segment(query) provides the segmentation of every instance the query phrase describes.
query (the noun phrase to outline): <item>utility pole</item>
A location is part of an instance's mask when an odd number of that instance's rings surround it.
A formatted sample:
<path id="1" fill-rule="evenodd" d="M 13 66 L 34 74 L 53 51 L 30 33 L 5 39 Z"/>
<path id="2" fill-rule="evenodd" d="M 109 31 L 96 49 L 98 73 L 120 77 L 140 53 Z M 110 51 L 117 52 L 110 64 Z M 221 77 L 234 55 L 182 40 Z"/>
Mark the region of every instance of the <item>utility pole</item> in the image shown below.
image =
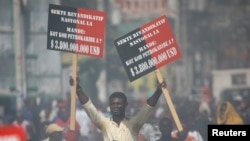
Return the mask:
<path id="1" fill-rule="evenodd" d="M 21 7 L 22 3 L 23 5 L 25 1 L 15 0 L 13 0 L 13 23 L 14 27 L 13 28 L 14 34 L 14 38 L 15 58 L 15 67 L 16 83 L 17 101 L 17 110 L 19 110 L 21 108 L 22 104 L 22 99 L 25 98 L 26 98 L 27 94 L 26 79 L 25 58 L 25 40 L 23 14 Z"/>
<path id="2" fill-rule="evenodd" d="M 191 91 L 190 88 L 192 87 L 192 83 L 188 83 L 191 82 L 192 82 L 192 67 L 190 58 L 188 55 L 188 49 L 187 32 L 187 9 L 188 1 L 184 0 L 178 0 L 176 1 L 177 5 L 176 15 L 175 24 L 176 37 L 179 44 L 181 48 L 183 58 L 182 65 L 177 68 L 179 74 L 180 72 L 180 75 L 177 80 L 177 93 L 186 94 L 187 94 L 187 92 Z"/>

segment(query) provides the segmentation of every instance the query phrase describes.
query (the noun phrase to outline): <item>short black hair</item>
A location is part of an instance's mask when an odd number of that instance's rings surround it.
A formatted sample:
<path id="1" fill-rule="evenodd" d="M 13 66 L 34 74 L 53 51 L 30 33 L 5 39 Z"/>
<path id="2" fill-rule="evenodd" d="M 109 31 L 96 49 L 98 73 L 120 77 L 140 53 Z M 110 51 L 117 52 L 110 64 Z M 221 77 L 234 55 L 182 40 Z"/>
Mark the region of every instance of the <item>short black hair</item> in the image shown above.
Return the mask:
<path id="1" fill-rule="evenodd" d="M 119 98 L 123 99 L 126 104 L 127 102 L 127 98 L 125 94 L 121 92 L 115 92 L 111 94 L 109 98 L 109 101 L 114 98 Z"/>
<path id="2" fill-rule="evenodd" d="M 163 125 L 164 122 L 168 124 L 169 126 L 173 126 L 172 120 L 171 119 L 167 117 L 163 117 L 162 120 L 161 118 L 158 124 L 159 126 Z"/>

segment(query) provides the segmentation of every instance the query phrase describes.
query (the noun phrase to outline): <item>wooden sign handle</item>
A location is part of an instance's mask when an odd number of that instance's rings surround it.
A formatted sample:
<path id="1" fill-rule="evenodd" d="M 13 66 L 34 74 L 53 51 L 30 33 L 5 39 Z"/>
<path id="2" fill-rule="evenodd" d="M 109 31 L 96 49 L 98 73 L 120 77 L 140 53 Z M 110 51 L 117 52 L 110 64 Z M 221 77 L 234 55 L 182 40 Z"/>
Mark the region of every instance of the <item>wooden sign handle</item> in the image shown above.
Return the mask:
<path id="1" fill-rule="evenodd" d="M 162 88 L 162 91 L 164 95 L 164 97 L 169 108 L 172 116 L 175 122 L 176 126 L 178 130 L 178 131 L 182 131 L 183 129 L 182 125 L 181 124 L 178 116 L 175 109 L 170 96 L 168 91 L 167 88 Z M 159 83 L 162 83 L 164 81 L 162 76 L 159 70 L 157 70 L 159 69 L 155 70 L 156 75 Z"/>
<path id="2" fill-rule="evenodd" d="M 77 54 L 73 54 L 72 59 L 72 78 L 73 78 L 75 83 L 74 83 L 72 87 L 71 85 L 71 103 L 70 107 L 71 105 L 70 114 L 71 114 L 70 117 L 70 130 L 75 130 L 75 126 L 76 114 L 76 83 L 77 79 L 76 81 L 77 73 L 77 65 L 78 67 L 77 63 L 78 59 L 77 58 Z"/>

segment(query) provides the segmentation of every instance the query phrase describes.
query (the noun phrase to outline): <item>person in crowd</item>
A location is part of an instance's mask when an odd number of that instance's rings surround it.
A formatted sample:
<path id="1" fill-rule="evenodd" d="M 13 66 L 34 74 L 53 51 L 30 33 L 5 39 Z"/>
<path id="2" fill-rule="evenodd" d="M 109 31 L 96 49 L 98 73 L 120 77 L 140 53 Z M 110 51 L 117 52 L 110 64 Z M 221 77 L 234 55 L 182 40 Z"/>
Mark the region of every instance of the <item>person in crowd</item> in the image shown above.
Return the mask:
<path id="1" fill-rule="evenodd" d="M 172 131 L 172 137 L 176 139 L 174 140 L 181 141 L 204 141 L 203 137 L 202 136 L 199 131 L 198 131 L 194 129 L 192 129 L 192 125 L 193 125 L 191 121 L 189 120 L 182 120 L 182 124 L 183 130 L 181 131 L 176 130 L 176 129 Z M 182 118 L 184 118 L 183 116 Z"/>
<path id="2" fill-rule="evenodd" d="M 128 103 L 126 95 L 122 92 L 116 92 L 112 93 L 109 97 L 109 104 L 111 115 L 111 117 L 107 117 L 100 113 L 94 105 L 91 100 L 85 93 L 82 89 L 78 82 L 80 82 L 78 78 L 76 78 L 77 82 L 74 82 L 74 78 L 70 77 L 70 83 L 71 87 L 75 83 L 76 83 L 76 89 L 77 87 L 76 93 L 80 102 L 85 110 L 92 121 L 101 131 L 103 136 L 103 140 L 106 141 L 137 141 L 137 138 L 140 130 L 144 123 L 146 122 L 150 115 L 151 111 L 153 111 L 153 108 L 157 103 L 160 97 L 162 92 L 162 88 L 166 88 L 166 84 L 164 80 L 163 83 L 159 84 L 156 90 L 152 96 L 147 99 L 147 102 L 136 115 L 130 118 L 129 119 L 126 115 L 126 109 L 128 105 Z"/>
<path id="3" fill-rule="evenodd" d="M 243 114 L 244 124 L 250 125 L 250 96 L 246 98 L 245 101 L 244 113 Z"/>
<path id="4" fill-rule="evenodd" d="M 198 110 L 197 111 L 197 116 L 194 116 L 194 123 L 192 129 L 197 130 L 202 136 L 204 140 L 205 141 L 209 140 L 208 139 L 208 135 L 207 128 L 209 124 L 212 124 L 212 120 L 210 107 L 207 102 L 201 102 Z"/>
<path id="5" fill-rule="evenodd" d="M 0 128 L 5 125 L 4 120 L 3 122 L 3 118 L 4 117 L 0 116 Z"/>
<path id="6" fill-rule="evenodd" d="M 35 128 L 33 123 L 32 122 L 25 119 L 24 118 L 23 114 L 20 112 L 18 112 L 16 116 L 16 118 L 12 123 L 12 125 L 19 127 L 22 127 L 25 133 L 26 133 L 26 137 L 28 141 L 33 141 L 32 135 L 34 134 L 36 129 Z"/>
<path id="7" fill-rule="evenodd" d="M 163 119 L 162 117 L 158 123 L 158 127 L 161 134 L 161 135 L 159 140 L 156 141 L 177 141 L 177 139 L 173 137 L 172 138 L 172 133 L 174 129 L 173 122 L 169 117 L 163 117 Z"/>
<path id="8" fill-rule="evenodd" d="M 181 106 L 177 110 L 179 114 L 180 121 L 182 125 L 182 130 L 180 131 L 176 129 L 175 128 L 172 132 L 172 137 L 179 141 L 204 141 L 204 139 L 200 132 L 193 126 L 196 124 L 196 119 L 198 115 L 199 103 L 200 102 L 193 101 L 187 100 L 189 99 L 184 99 L 184 100 L 181 104 Z"/>
<path id="9" fill-rule="evenodd" d="M 52 121 L 56 118 L 57 114 L 57 110 L 54 106 L 53 108 L 51 102 L 47 102 L 45 106 L 44 104 L 44 107 L 39 113 L 40 122 L 54 122 Z"/>
<path id="10" fill-rule="evenodd" d="M 144 124 L 140 130 L 138 140 L 141 141 L 156 141 L 159 134 L 158 128 L 157 127 L 157 123 L 156 119 L 153 114 L 149 117 L 149 120 L 145 123 Z"/>
<path id="11" fill-rule="evenodd" d="M 33 121 L 34 116 L 32 112 L 32 107 L 33 109 L 32 104 L 32 100 L 28 98 L 26 100 L 25 98 L 22 106 L 22 107 L 20 111 L 24 119 L 31 122 L 32 121 Z"/>
<path id="12" fill-rule="evenodd" d="M 38 100 L 37 98 L 29 98 L 29 107 L 31 108 L 29 108 L 32 114 L 32 118 L 30 122 L 32 122 L 34 126 L 35 130 L 36 129 L 34 133 L 31 135 L 31 139 L 32 137 L 34 141 L 36 141 L 38 137 L 39 139 L 40 137 L 39 138 L 41 130 L 40 126 L 41 122 L 39 116 L 39 112 L 41 111 L 42 107 L 42 106 Z"/>
<path id="13" fill-rule="evenodd" d="M 81 127 L 80 129 L 81 137 L 81 141 L 89 141 L 89 136 L 92 124 L 91 121 L 88 116 L 85 110 L 81 107 L 80 103 L 77 103 L 76 106 L 76 119 L 78 123 L 79 123 Z"/>
<path id="14" fill-rule="evenodd" d="M 55 120 L 55 123 L 64 128 L 63 139 L 64 137 L 65 141 L 80 141 L 80 128 L 81 128 L 80 124 L 76 121 L 75 122 L 75 128 L 76 129 L 72 130 L 69 129 L 70 125 L 70 109 L 68 104 L 67 106 L 63 106 L 59 108 L 58 115 L 58 119 Z"/>
<path id="15" fill-rule="evenodd" d="M 43 141 L 47 141 L 48 139 L 48 134 L 46 132 L 48 125 L 52 123 L 49 122 L 41 122 L 39 127 L 40 129 L 39 137 L 36 137 L 40 139 L 39 140 Z"/>
<path id="16" fill-rule="evenodd" d="M 63 141 L 63 134 L 64 128 L 55 123 L 52 123 L 48 125 L 45 129 L 47 137 L 46 139 L 42 140 L 43 141 Z"/>
<path id="17" fill-rule="evenodd" d="M 245 123 L 244 122 L 242 118 L 231 103 L 229 101 L 225 101 L 221 103 L 217 106 L 216 111 L 216 124 L 222 125 L 223 123 L 223 125 L 230 124 L 237 124 L 241 125 Z"/>

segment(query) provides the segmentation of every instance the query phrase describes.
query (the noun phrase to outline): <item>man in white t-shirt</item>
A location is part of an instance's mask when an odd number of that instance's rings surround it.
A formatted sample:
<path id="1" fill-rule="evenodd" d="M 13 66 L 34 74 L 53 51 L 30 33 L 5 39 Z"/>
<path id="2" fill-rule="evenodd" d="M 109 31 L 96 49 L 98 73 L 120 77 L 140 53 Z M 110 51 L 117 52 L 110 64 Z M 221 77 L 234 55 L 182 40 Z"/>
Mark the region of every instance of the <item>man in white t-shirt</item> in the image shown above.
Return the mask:
<path id="1" fill-rule="evenodd" d="M 81 106 L 80 103 L 77 103 L 76 115 L 76 119 L 80 125 L 81 126 L 80 130 L 81 138 L 82 141 L 89 141 L 89 138 L 88 138 L 90 131 L 91 126 L 92 128 L 91 121 L 88 116 L 84 109 L 79 106 Z"/>

